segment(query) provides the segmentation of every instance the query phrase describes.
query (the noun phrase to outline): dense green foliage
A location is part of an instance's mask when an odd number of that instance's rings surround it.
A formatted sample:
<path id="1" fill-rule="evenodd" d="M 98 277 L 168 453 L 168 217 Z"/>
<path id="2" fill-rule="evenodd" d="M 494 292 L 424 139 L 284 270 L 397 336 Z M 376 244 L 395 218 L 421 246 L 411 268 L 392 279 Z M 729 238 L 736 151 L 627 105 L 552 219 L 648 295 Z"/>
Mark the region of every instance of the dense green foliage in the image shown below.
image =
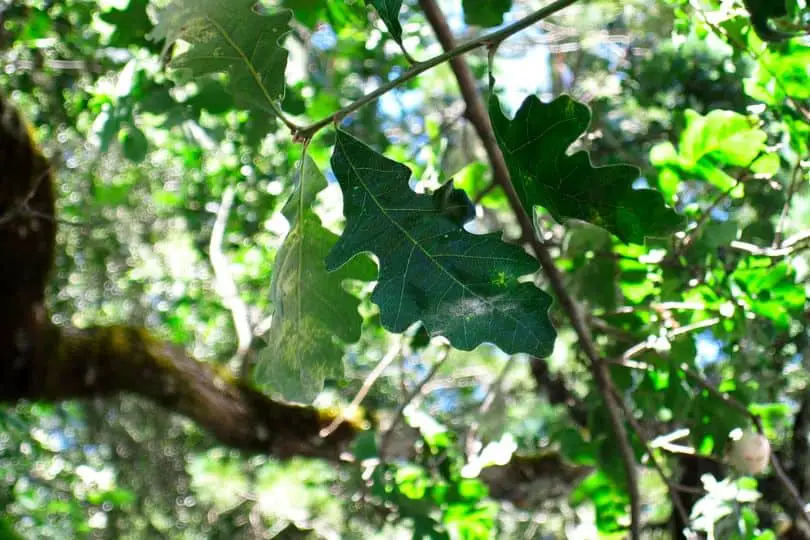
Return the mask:
<path id="1" fill-rule="evenodd" d="M 810 9 L 803 0 L 672 0 L 615 2 L 319 0 L 0 0 L 0 89 L 29 119 L 56 172 L 59 236 L 48 301 L 55 324 L 81 326 L 128 323 L 141 326 L 273 398 L 336 411 L 363 426 L 341 462 L 245 454 L 220 443 L 193 423 L 130 394 L 79 402 L 5 404 L 0 413 L 0 538 L 581 538 L 610 537 L 681 538 L 685 528 L 723 539 L 807 538 L 800 510 L 810 493 Z M 761 430 L 775 452 L 765 472 L 730 467 L 727 458 L 734 431 Z M 435 14 L 447 19 L 460 48 L 441 58 Z M 466 75 L 478 101 L 463 93 Z"/>

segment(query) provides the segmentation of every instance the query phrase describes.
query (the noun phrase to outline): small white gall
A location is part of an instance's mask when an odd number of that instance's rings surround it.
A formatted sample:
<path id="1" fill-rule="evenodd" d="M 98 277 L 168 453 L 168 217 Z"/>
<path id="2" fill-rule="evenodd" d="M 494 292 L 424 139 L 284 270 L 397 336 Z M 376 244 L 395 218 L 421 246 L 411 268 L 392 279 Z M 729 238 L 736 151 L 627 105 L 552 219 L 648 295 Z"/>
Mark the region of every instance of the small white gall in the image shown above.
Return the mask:
<path id="1" fill-rule="evenodd" d="M 769 441 L 765 436 L 753 431 L 746 431 L 739 439 L 733 442 L 729 455 L 729 460 L 731 464 L 735 469 L 744 474 L 757 475 L 763 473 L 769 463 L 771 448 Z"/>

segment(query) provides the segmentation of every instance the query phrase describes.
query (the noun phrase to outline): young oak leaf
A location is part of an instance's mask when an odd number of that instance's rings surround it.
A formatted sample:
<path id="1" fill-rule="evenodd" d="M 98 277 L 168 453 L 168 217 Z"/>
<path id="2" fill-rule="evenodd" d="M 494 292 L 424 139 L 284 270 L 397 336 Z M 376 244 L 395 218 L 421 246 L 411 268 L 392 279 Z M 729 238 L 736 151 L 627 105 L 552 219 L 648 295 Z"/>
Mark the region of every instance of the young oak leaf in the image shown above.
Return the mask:
<path id="1" fill-rule="evenodd" d="M 217 73 L 227 73 L 229 77 L 229 86 L 236 100 L 247 107 L 270 113 L 274 111 L 271 103 L 284 97 L 285 87 L 284 76 L 289 53 L 280 45 L 281 40 L 290 30 L 289 24 L 292 14 L 287 10 L 269 15 L 261 14 L 257 9 L 257 0 L 174 0 L 160 14 L 158 23 L 148 37 L 156 41 L 164 40 L 166 48 L 179 39 L 189 43 L 189 49 L 171 60 L 169 67 L 188 70 L 193 77 Z"/>
<path id="2" fill-rule="evenodd" d="M 343 194 L 347 223 L 344 233 L 327 257 L 327 266 L 331 271 L 341 268 L 359 254 L 370 251 L 379 258 L 380 274 L 371 298 L 380 308 L 382 326 L 393 332 L 401 332 L 420 319 L 430 335 L 443 335 L 458 349 L 471 350 L 484 342 L 493 343 L 508 353 L 528 353 L 539 357 L 548 356 L 552 351 L 556 334 L 547 313 L 552 299 L 532 284 L 519 282 L 517 278 L 537 271 L 537 262 L 518 247 L 503 242 L 497 234 L 474 235 L 462 229 L 470 214 L 459 208 L 461 193 L 442 191 L 440 196 L 418 195 L 407 186 L 411 172 L 406 166 L 386 158 L 343 131 L 338 131 L 331 163 Z"/>
<path id="3" fill-rule="evenodd" d="M 751 119 L 734 111 L 714 109 L 704 116 L 688 108 L 684 113 L 686 125 L 680 137 L 678 150 L 671 142 L 659 143 L 650 150 L 650 162 L 662 170 L 671 171 L 676 178 L 680 176 L 704 180 L 723 191 L 729 191 L 731 197 L 740 198 L 744 196 L 744 185 L 723 169 L 730 167 L 738 167 L 747 168 L 758 173 L 766 172 L 760 167 L 775 162 L 776 168 L 772 173 L 778 172 L 779 162 L 777 155 L 765 153 L 767 146 L 767 134 L 752 123 Z M 677 184 L 661 184 L 665 193 L 675 191 Z"/>
<path id="4" fill-rule="evenodd" d="M 323 260 L 339 238 L 323 227 L 318 217 L 310 208 L 317 194 L 326 187 L 327 182 L 312 160 L 305 155 L 297 186 L 282 211 L 290 224 L 290 231 L 276 256 L 271 287 L 271 298 L 275 309 L 268 337 L 268 346 L 260 352 L 254 378 L 258 386 L 283 394 L 287 400 L 309 402 L 322 390 L 325 378 L 335 378 L 343 375 L 343 344 L 355 342 L 360 338 L 362 319 L 358 312 L 359 301 L 340 286 L 345 279 L 372 280 L 376 277 L 376 266 L 366 256 L 355 259 L 337 272 L 328 272 Z"/>
<path id="5" fill-rule="evenodd" d="M 643 244 L 646 237 L 665 236 L 677 230 L 682 224 L 682 218 L 666 205 L 659 191 L 648 189 L 633 189 L 632 184 L 639 176 L 639 169 L 629 165 L 593 166 L 586 151 L 579 151 L 569 155 L 565 152 L 586 130 L 590 122 L 590 111 L 587 106 L 564 95 L 549 103 L 543 103 L 534 95 L 526 98 L 513 119 L 509 119 L 504 115 L 498 98 L 492 93 L 489 104 L 489 111 L 498 144 L 502 150 L 516 190 L 525 210 L 531 215 L 535 206 L 543 206 L 559 223 L 569 219 L 577 219 L 597 225 L 616 235 L 624 242 Z"/>

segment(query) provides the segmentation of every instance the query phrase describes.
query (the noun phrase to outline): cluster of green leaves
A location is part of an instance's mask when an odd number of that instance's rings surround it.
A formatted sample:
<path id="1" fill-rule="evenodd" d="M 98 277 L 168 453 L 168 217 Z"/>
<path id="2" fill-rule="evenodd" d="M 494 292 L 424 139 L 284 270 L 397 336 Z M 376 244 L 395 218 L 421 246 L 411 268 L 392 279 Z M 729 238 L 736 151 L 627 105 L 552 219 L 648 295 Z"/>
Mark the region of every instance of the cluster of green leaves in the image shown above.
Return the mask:
<path id="1" fill-rule="evenodd" d="M 466 220 L 436 206 L 433 198 L 415 195 L 408 185 L 410 171 L 403 165 L 390 160 L 346 134 L 338 133 L 331 165 L 342 188 L 347 227 L 326 260 L 327 269 L 335 271 L 361 252 L 373 252 L 378 258 L 381 270 L 371 300 L 380 307 L 382 326 L 397 333 L 420 320 L 431 335 L 443 335 L 457 349 L 470 350 L 485 342 L 494 343 L 507 353 L 527 353 L 543 358 L 552 352 L 555 333 L 546 313 L 551 299 L 531 285 L 517 280 L 537 270 L 537 264 L 520 250 L 499 240 L 497 235 L 473 235 L 462 230 Z M 545 106 L 535 97 L 528 98 L 511 122 L 502 114 L 497 98 L 493 97 L 491 111 L 494 127 L 525 209 L 531 215 L 535 206 L 544 206 L 558 221 L 574 218 L 600 225 L 627 242 L 643 243 L 648 236 L 663 236 L 676 230 L 682 222 L 655 191 L 631 188 L 639 170 L 628 166 L 593 168 L 585 151 L 566 156 L 567 149 L 585 132 L 590 119 L 587 107 L 565 97 Z M 288 30 L 289 12 L 269 15 L 250 13 L 247 24 L 243 23 L 251 1 L 236 9 L 227 2 L 203 2 L 175 1 L 163 12 L 152 36 L 169 44 L 181 38 L 191 46 L 169 64 L 198 78 L 211 73 L 228 73 L 229 87 L 238 101 L 254 111 L 281 111 L 276 102 L 284 95 L 283 74 L 287 56 L 279 42 Z M 276 309 L 286 311 L 285 305 L 296 306 L 294 330 L 283 330 L 284 340 L 274 333 L 274 344 L 283 344 L 282 348 L 268 348 L 259 367 L 259 384 L 274 384 L 286 398 L 311 397 L 321 389 L 325 377 L 340 374 L 341 349 L 331 342 L 334 336 L 356 342 L 361 321 L 348 313 L 357 306 L 356 300 L 324 297 L 314 302 L 305 298 L 334 287 L 341 280 L 320 270 L 306 273 L 298 267 L 295 286 L 274 287 Z M 401 2 L 372 2 L 397 42 L 402 44 L 402 30 L 398 20 Z M 312 264 L 318 265 L 327 243 L 313 242 L 321 251 L 311 251 Z M 310 175 L 299 175 L 299 192 L 310 193 Z M 462 216 L 470 216 L 469 203 L 458 198 Z M 295 225 L 287 242 L 295 245 L 299 229 Z M 290 323 L 284 313 L 275 327 Z M 359 274 L 350 271 L 339 276 L 342 280 Z M 297 204 L 299 217 L 308 204 Z M 279 368 L 292 376 L 277 377 Z M 282 268 L 288 269 L 285 248 Z M 284 385 L 297 377 L 301 384 Z M 353 329 L 345 325 L 354 318 Z"/>
<path id="2" fill-rule="evenodd" d="M 738 180 L 723 171 L 723 166 L 749 169 L 753 174 L 771 176 L 780 169 L 779 155 L 766 153 L 766 133 L 752 124 L 754 120 L 733 111 L 713 110 L 705 117 L 694 111 L 688 109 L 685 113 L 686 128 L 680 134 L 680 146 L 678 150 L 669 142 L 659 144 L 652 149 L 650 159 L 653 165 L 660 169 L 659 184 L 672 201 L 677 198 L 676 187 L 682 184 L 683 178 L 704 180 L 721 191 L 729 191 L 731 197 L 739 198 L 744 195 L 744 187 Z"/>

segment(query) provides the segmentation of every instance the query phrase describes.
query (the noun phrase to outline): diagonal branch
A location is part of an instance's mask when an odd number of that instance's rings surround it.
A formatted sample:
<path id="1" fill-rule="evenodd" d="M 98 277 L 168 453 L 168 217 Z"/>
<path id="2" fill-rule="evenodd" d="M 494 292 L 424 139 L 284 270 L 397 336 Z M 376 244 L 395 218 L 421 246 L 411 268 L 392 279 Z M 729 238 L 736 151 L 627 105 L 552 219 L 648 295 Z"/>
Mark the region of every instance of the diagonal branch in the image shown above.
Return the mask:
<path id="1" fill-rule="evenodd" d="M 435 67 L 477 49 L 484 47 L 494 47 L 515 34 L 520 32 L 570 5 L 574 4 L 578 0 L 556 0 L 550 4 L 503 28 L 446 50 L 444 53 L 422 62 L 417 63 L 409 70 L 399 77 L 383 85 L 345 107 L 310 125 L 299 129 L 289 126 L 295 138 L 301 141 L 306 141 L 310 139 L 320 130 L 333 123 L 339 122 L 348 115 L 371 103 L 392 90 L 401 86 L 410 80 Z"/>
<path id="2" fill-rule="evenodd" d="M 568 316 L 589 362 L 595 380 L 604 399 L 625 469 L 631 516 L 631 538 L 640 538 L 640 496 L 637 477 L 635 456 L 629 442 L 620 407 L 615 398 L 616 391 L 604 359 L 599 355 L 587 325 L 578 305 L 565 288 L 564 279 L 547 248 L 536 236 L 531 218 L 523 208 L 510 177 L 504 158 L 495 140 L 488 114 L 476 88 L 474 77 L 463 58 L 458 55 L 448 58 L 467 107 L 466 114 L 482 141 L 493 169 L 494 182 L 504 190 L 510 205 L 520 224 L 524 239 L 530 244 L 562 307 Z M 426 17 L 447 55 L 464 47 L 456 47 L 450 28 L 441 10 L 434 0 L 419 0 Z M 483 42 L 491 47 L 498 44 L 504 37 Z M 562 3 L 556 1 L 551 7 Z"/>
<path id="3" fill-rule="evenodd" d="M 55 401 L 130 393 L 146 398 L 193 421 L 224 445 L 251 453 L 261 453 L 283 458 L 295 456 L 318 457 L 336 460 L 360 428 L 346 421 L 326 438 L 319 437 L 319 431 L 332 421 L 332 415 L 311 407 L 298 406 L 272 400 L 235 377 L 225 368 L 198 361 L 178 346 L 161 341 L 141 327 L 113 326 L 82 329 L 60 327 L 44 320 L 31 338 L 37 342 L 37 350 L 25 364 L 25 375 L 17 377 L 18 385 L 2 387 L 0 402 L 14 402 L 22 399 L 46 401 Z M 9 380 L 10 376 L 6 371 L 15 367 L 0 364 L 0 380 Z"/>

